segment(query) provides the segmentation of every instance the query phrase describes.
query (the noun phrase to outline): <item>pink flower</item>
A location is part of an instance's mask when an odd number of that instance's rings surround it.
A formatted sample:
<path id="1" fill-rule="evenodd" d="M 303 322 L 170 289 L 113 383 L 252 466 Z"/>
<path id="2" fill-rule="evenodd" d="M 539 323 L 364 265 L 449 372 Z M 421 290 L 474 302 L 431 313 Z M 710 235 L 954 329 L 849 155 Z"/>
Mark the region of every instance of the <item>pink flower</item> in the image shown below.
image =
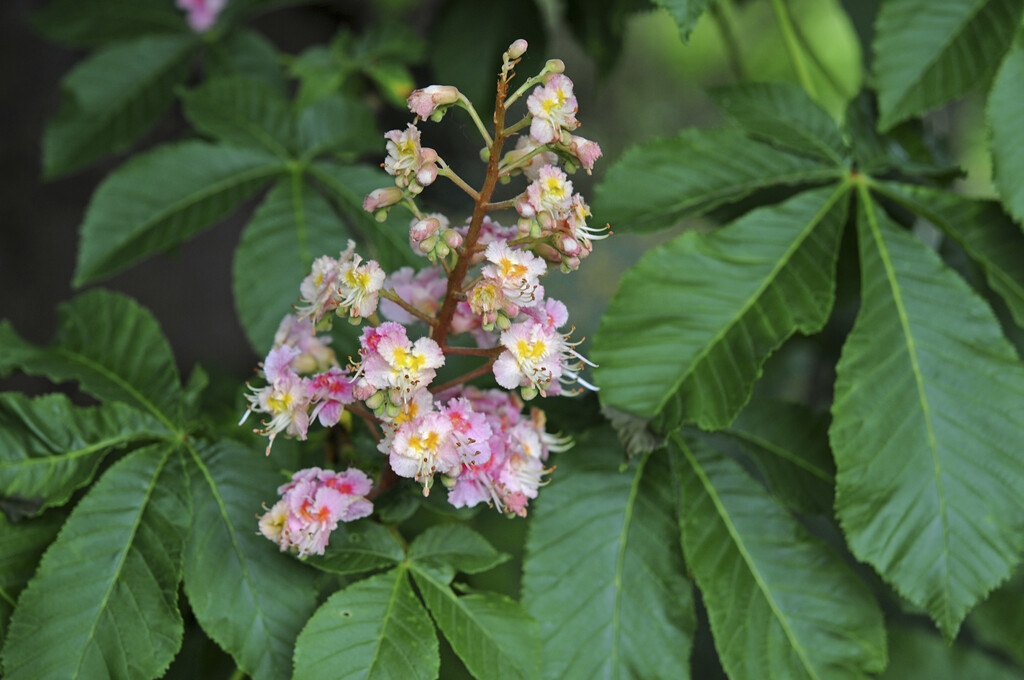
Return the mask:
<path id="1" fill-rule="evenodd" d="M 529 398 L 539 392 L 542 396 L 562 374 L 561 356 L 564 340 L 561 334 L 547 329 L 543 326 L 531 320 L 523 323 L 515 323 L 507 330 L 502 333 L 500 343 L 506 349 L 498 358 L 493 367 L 493 372 L 499 385 L 510 390 L 520 387 L 527 388 L 524 398 Z"/>
<path id="2" fill-rule="evenodd" d="M 353 467 L 341 473 L 315 468 L 297 471 L 289 483 L 279 487 L 278 492 L 283 497 L 259 519 L 259 529 L 262 534 L 279 545 L 281 551 L 291 550 L 302 557 L 312 554 L 324 554 L 331 532 L 337 528 L 339 522 L 347 522 L 367 516 L 373 512 L 372 503 L 364 498 L 373 486 L 368 476 Z"/>
<path id="3" fill-rule="evenodd" d="M 306 384 L 308 396 L 315 406 L 310 414 L 310 420 L 318 419 L 323 427 L 332 427 L 339 422 L 345 405 L 355 402 L 353 393 L 354 379 L 350 374 L 350 370 L 337 367 L 333 367 L 328 370 L 312 377 Z"/>
<path id="4" fill-rule="evenodd" d="M 227 3 L 227 0 L 177 0 L 177 6 L 188 13 L 187 20 L 192 30 L 197 33 L 201 33 L 210 29 L 215 23 L 218 16 Z"/>
<path id="5" fill-rule="evenodd" d="M 413 91 L 407 100 L 410 111 L 414 113 L 421 118 L 425 119 L 431 116 L 439 107 L 443 108 L 456 103 L 460 94 L 457 88 L 450 86 L 431 85 L 427 87 Z"/>
<path id="6" fill-rule="evenodd" d="M 394 187 L 385 187 L 374 190 L 364 198 L 363 205 L 364 211 L 373 213 L 396 204 L 402 200 L 403 196 L 401 189 Z M 386 211 L 383 217 L 378 216 L 379 221 L 383 221 L 386 217 Z"/>
<path id="7" fill-rule="evenodd" d="M 547 213 L 555 220 L 564 219 L 572 204 L 573 186 L 563 171 L 551 165 L 541 168 L 536 179 L 527 188 L 525 200 L 520 200 L 516 207 L 522 217 L 535 217 L 542 213 Z"/>
<path id="8" fill-rule="evenodd" d="M 314 325 L 310 319 L 290 314 L 282 319 L 274 338 L 274 347 L 288 346 L 299 350 L 300 354 L 292 360 L 291 367 L 300 373 L 309 373 L 319 370 L 323 370 L 336 363 L 336 357 L 334 351 L 326 345 L 331 341 L 330 336 L 316 337 Z"/>
<path id="9" fill-rule="evenodd" d="M 603 155 L 602 151 L 598 143 L 578 136 L 571 135 L 568 147 L 569 152 L 577 159 L 588 174 L 590 174 L 596 161 Z"/>
<path id="10" fill-rule="evenodd" d="M 410 267 L 404 267 L 390 275 L 385 282 L 385 286 L 392 288 L 399 297 L 424 314 L 431 317 L 436 315 L 447 288 L 447 280 L 443 271 L 435 267 L 429 267 L 416 272 Z M 410 324 L 419 320 L 397 304 L 388 300 L 383 300 L 380 304 L 380 311 L 387 319 L 403 324 Z"/>
<path id="11" fill-rule="evenodd" d="M 417 390 L 428 385 L 434 378 L 436 369 L 444 365 L 444 356 L 436 342 L 428 338 L 420 338 L 413 343 L 409 340 L 404 327 L 394 322 L 386 322 L 374 329 L 365 329 L 361 340 L 362 346 L 360 371 L 368 385 L 376 390 L 390 390 L 392 403 L 406 403 L 412 398 Z"/>
<path id="12" fill-rule="evenodd" d="M 362 258 L 354 253 L 355 243 L 349 239 L 347 249 L 340 254 L 338 259 L 322 256 L 314 261 L 311 273 L 305 278 L 300 286 L 300 292 L 305 305 L 297 309 L 298 314 L 318 323 L 331 311 L 341 315 L 346 313 L 351 318 L 363 318 L 371 316 L 376 310 L 379 298 L 379 292 L 383 285 L 385 274 L 378 263 L 372 260 L 363 263 Z"/>
<path id="13" fill-rule="evenodd" d="M 452 433 L 453 429 L 450 418 L 444 414 L 435 412 L 426 414 L 400 426 L 391 445 L 389 461 L 394 472 L 400 476 L 413 478 L 422 485 L 424 496 L 428 495 L 433 482 L 434 472 L 446 473 L 454 469 L 461 461 Z"/>
<path id="14" fill-rule="evenodd" d="M 406 130 L 392 130 L 385 134 L 388 155 L 385 160 L 384 168 L 387 173 L 396 177 L 396 185 L 400 188 L 408 187 L 413 193 L 417 193 L 424 187 L 433 183 L 437 175 L 437 154 L 433 149 L 422 147 L 420 141 L 420 132 L 413 124 L 408 124 Z"/>
<path id="15" fill-rule="evenodd" d="M 306 439 L 310 417 L 308 411 L 310 404 L 305 380 L 293 373 L 283 372 L 274 382 L 262 388 L 251 388 L 253 393 L 246 396 L 251 405 L 246 413 L 246 418 L 249 412 L 265 413 L 271 416 L 270 421 L 263 421 L 263 427 L 253 430 L 258 434 L 267 435 L 269 439 L 266 454 L 269 455 L 275 437 L 282 431 L 289 435 L 302 439 Z"/>
<path id="16" fill-rule="evenodd" d="M 540 144 L 546 144 L 559 139 L 563 128 L 570 131 L 576 129 L 579 125 L 575 117 L 578 107 L 577 100 L 573 93 L 573 84 L 569 78 L 560 74 L 549 75 L 544 86 L 540 86 L 527 98 L 527 106 L 533 117 L 529 135 Z"/>
<path id="17" fill-rule="evenodd" d="M 531 306 L 540 300 L 538 278 L 546 273 L 547 266 L 544 260 L 525 250 L 512 250 L 505 241 L 493 241 L 486 247 L 485 256 L 490 264 L 484 267 L 482 272 L 484 279 L 496 282 L 500 287 L 505 298 L 521 306 Z"/>

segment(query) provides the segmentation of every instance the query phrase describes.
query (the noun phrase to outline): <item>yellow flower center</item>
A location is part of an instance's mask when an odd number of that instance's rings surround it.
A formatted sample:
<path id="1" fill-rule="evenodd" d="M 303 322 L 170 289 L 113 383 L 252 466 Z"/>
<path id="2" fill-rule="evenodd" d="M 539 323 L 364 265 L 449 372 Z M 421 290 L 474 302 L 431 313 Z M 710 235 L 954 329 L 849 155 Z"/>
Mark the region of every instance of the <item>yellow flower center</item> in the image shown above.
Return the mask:
<path id="1" fill-rule="evenodd" d="M 419 371 L 425 363 L 425 357 L 422 355 L 418 355 L 407 352 L 401 348 L 396 348 L 394 352 L 394 361 L 398 368 L 405 369 L 409 369 L 413 371 Z"/>
<path id="2" fill-rule="evenodd" d="M 537 341 L 532 347 L 526 340 L 520 340 L 517 345 L 517 350 L 520 357 L 531 361 L 535 361 L 541 359 L 546 350 L 546 347 L 543 341 Z"/>

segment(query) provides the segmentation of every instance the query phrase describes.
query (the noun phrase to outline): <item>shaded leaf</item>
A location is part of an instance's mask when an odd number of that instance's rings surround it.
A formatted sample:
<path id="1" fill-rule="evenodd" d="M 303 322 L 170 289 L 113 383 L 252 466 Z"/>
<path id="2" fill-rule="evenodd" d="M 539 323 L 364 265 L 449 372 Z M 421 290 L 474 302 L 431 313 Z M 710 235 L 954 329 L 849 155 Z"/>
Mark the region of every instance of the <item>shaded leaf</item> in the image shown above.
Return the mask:
<path id="1" fill-rule="evenodd" d="M 602 402 L 641 417 L 653 417 L 664 412 L 660 429 L 667 430 L 682 422 L 695 422 L 705 430 L 727 426 L 748 399 L 765 360 L 791 333 L 816 333 L 826 321 L 833 302 L 835 264 L 841 230 L 846 218 L 847 186 L 843 185 L 804 192 L 779 205 L 759 209 L 712 233 L 689 232 L 651 251 L 623 277 L 600 326 L 592 354 Z"/>
<path id="2" fill-rule="evenodd" d="M 673 435 L 673 449 L 680 486 L 682 512 L 680 519 L 684 554 L 702 593 L 720 659 L 730 678 L 839 680 L 846 678 L 863 678 L 886 667 L 886 639 L 881 611 L 868 588 L 831 548 L 813 538 L 734 462 L 700 439 Z"/>
<path id="3" fill-rule="evenodd" d="M 209 77 L 226 76 L 240 76 L 258 79 L 278 93 L 287 95 L 288 87 L 280 56 L 275 46 L 261 34 L 255 31 L 236 27 L 225 35 L 218 41 L 209 47 Z"/>
<path id="4" fill-rule="evenodd" d="M 141 442 L 166 437 L 171 434 L 156 418 L 121 403 L 112 403 L 93 408 L 76 408 L 65 395 L 54 394 L 32 399 L 17 393 L 0 394 L 0 496 L 37 500 L 41 509 L 66 503 L 74 491 L 90 482 L 103 458 L 113 450 Z"/>
<path id="5" fill-rule="evenodd" d="M 135 157 L 108 176 L 93 194 L 83 222 L 74 285 L 79 286 L 111 275 L 151 254 L 171 248 L 228 215 L 244 199 L 284 170 L 281 161 L 268 152 L 224 146 L 193 141 L 159 147 L 150 152 Z"/>
<path id="6" fill-rule="evenodd" d="M 724 434 L 738 442 L 742 451 L 754 461 L 765 478 L 770 489 L 782 502 L 800 512 L 831 515 L 834 501 L 834 466 L 828 441 L 828 419 L 814 413 L 804 405 L 774 400 L 755 399 L 744 408 Z"/>
<path id="7" fill-rule="evenodd" d="M 46 376 L 55 382 L 77 379 L 81 389 L 104 401 L 121 401 L 154 415 L 167 426 L 173 429 L 172 421 L 177 421 L 181 395 L 180 380 L 169 343 L 151 313 L 133 300 L 120 294 L 102 290 L 91 290 L 58 307 L 58 330 L 54 344 L 43 348 L 36 347 L 21 339 L 6 320 L 0 323 L 0 374 L 5 375 L 16 369 L 32 374 Z"/>
<path id="8" fill-rule="evenodd" d="M 301 111 L 298 118 L 298 145 L 303 157 L 309 159 L 328 152 L 338 152 L 359 153 L 378 151 L 381 146 L 381 139 L 370 111 L 360 101 L 340 95 L 331 95 L 319 99 Z"/>
<path id="9" fill-rule="evenodd" d="M 316 612 L 302 631 L 296 644 L 294 680 L 329 678 L 373 678 L 401 680 L 431 680 L 437 676 L 440 663 L 437 642 L 432 622 L 410 587 L 405 568 L 399 568 L 355 583 L 331 596 Z"/>
<path id="10" fill-rule="evenodd" d="M 164 0 L 51 0 L 30 17 L 30 23 L 49 40 L 74 47 L 96 47 L 119 41 L 130 40 L 149 33 L 184 32 L 188 30 L 185 20 L 185 14 Z"/>
<path id="11" fill-rule="evenodd" d="M 1024 569 L 1019 564 L 1014 577 L 994 591 L 972 611 L 967 621 L 969 628 L 980 641 L 994 649 L 1000 650 L 1024 669 L 1024 646 L 1020 645 L 1024 637 Z"/>
<path id="12" fill-rule="evenodd" d="M 247 337 L 258 354 L 264 354 L 270 347 L 282 317 L 292 312 L 292 306 L 300 301 L 300 284 L 310 272 L 314 259 L 323 255 L 335 257 L 346 247 L 348 236 L 346 227 L 327 201 L 296 175 L 281 180 L 267 195 L 244 230 L 234 256 L 232 279 L 236 308 Z"/>
<path id="13" fill-rule="evenodd" d="M 18 596 L 32 577 L 43 553 L 56 536 L 66 518 L 66 514 L 56 511 L 47 513 L 33 519 L 13 523 L 4 514 L 0 512 L 0 543 L 4 548 L 0 553 L 0 649 L 7 635 L 9 617 L 15 606 Z"/>
<path id="14" fill-rule="evenodd" d="M 19 598 L 3 653 L 5 676 L 8 680 L 56 678 L 156 678 L 164 672 L 181 645 L 183 627 L 177 596 L 181 573 L 181 552 L 189 522 L 187 485 L 179 451 L 170 445 L 156 445 L 134 452 L 110 468 L 71 513 L 57 539 L 46 552 L 35 575 Z"/>
<path id="15" fill-rule="evenodd" d="M 306 559 L 306 563 L 321 570 L 342 574 L 352 574 L 375 570 L 393 566 L 405 559 L 405 550 L 393 533 L 383 526 L 374 522 L 366 521 L 347 525 L 343 524 L 331 533 L 330 541 L 323 556 L 311 555 Z"/>
<path id="16" fill-rule="evenodd" d="M 599 429 L 580 437 L 573 452 L 559 456 L 557 470 L 536 501 L 527 541 L 523 583 L 523 604 L 538 621 L 544 647 L 542 676 L 546 678 L 688 678 L 689 660 L 695 621 L 691 591 L 679 549 L 674 483 L 663 451 L 636 458 L 629 468 L 621 471 L 623 456 L 610 429 Z"/>
<path id="17" fill-rule="evenodd" d="M 644 232 L 674 227 L 684 218 L 703 214 L 721 205 L 740 200 L 756 190 L 774 186 L 824 182 L 838 178 L 842 171 L 834 165 L 827 165 L 813 159 L 792 154 L 751 138 L 736 129 L 714 130 L 690 129 L 673 138 L 658 140 L 630 149 L 609 168 L 602 182 L 597 185 L 593 213 L 601 223 L 610 222 L 614 229 Z"/>
<path id="18" fill-rule="evenodd" d="M 690 35 L 696 26 L 699 20 L 715 0 L 652 0 L 655 5 L 668 11 L 679 28 L 680 37 L 684 44 L 688 43 Z"/>
<path id="19" fill-rule="evenodd" d="M 263 503 L 273 499 L 281 478 L 269 460 L 261 454 L 234 442 L 223 441 L 215 445 L 203 445 L 191 456 L 189 468 L 194 508 L 194 523 L 185 547 L 184 586 L 189 602 L 203 630 L 234 658 L 239 668 L 256 680 L 273 680 L 290 677 L 293 646 L 298 633 L 315 608 L 316 596 L 309 570 L 296 560 L 279 552 L 277 546 L 258 533 L 257 516 Z"/>
<path id="20" fill-rule="evenodd" d="M 43 170 L 45 178 L 54 178 L 85 166 L 108 154 L 127 150 L 168 109 L 174 99 L 174 88 L 188 76 L 195 46 L 195 37 L 190 35 L 145 36 L 110 46 L 81 62 L 62 80 L 62 102 L 59 111 L 48 124 L 43 137 Z"/>
<path id="21" fill-rule="evenodd" d="M 209 78 L 198 87 L 182 94 L 184 113 L 198 131 L 215 139 L 232 144 L 266 150 L 285 161 L 289 158 L 294 136 L 292 116 L 289 102 L 261 80 L 240 76 Z"/>
<path id="22" fill-rule="evenodd" d="M 925 112 L 960 96 L 992 75 L 1011 42 L 1024 14 L 1024 0 L 888 0 L 882 3 L 876 25 L 874 69 L 879 96 L 880 129 L 887 130 L 900 121 Z"/>
<path id="23" fill-rule="evenodd" d="M 432 570 L 431 577 L 436 579 L 440 577 L 444 583 L 449 583 L 455 571 L 473 574 L 486 571 L 508 560 L 510 556 L 497 550 L 480 534 L 466 526 L 454 524 L 442 524 L 430 527 L 416 538 L 409 547 L 409 558 L 411 562 L 425 570 Z"/>
<path id="24" fill-rule="evenodd" d="M 944 644 L 941 638 L 925 630 L 898 625 L 889 628 L 891 660 L 886 672 L 879 676 L 880 680 L 963 680 L 967 678 L 975 678 L 987 680 L 1020 680 L 1020 673 L 979 650 Z"/>
<path id="25" fill-rule="evenodd" d="M 709 93 L 717 105 L 749 134 L 761 140 L 840 166 L 847 152 L 839 127 L 829 114 L 811 99 L 801 87 L 791 83 L 743 83 L 713 89 Z"/>
<path id="26" fill-rule="evenodd" d="M 1024 328 L 1024 271 L 1019 264 L 1024 261 L 1024 233 L 995 202 L 968 198 L 953 193 L 921 186 L 879 182 L 871 186 L 886 196 L 894 199 L 930 222 L 956 241 L 983 270 L 990 287 L 1003 298 L 1018 325 Z"/>
<path id="27" fill-rule="evenodd" d="M 437 580 L 430 571 L 420 571 L 414 564 L 412 574 L 421 594 L 436 623 L 473 677 L 483 680 L 496 679 L 513 679 L 532 680 L 539 677 L 542 647 L 537 623 L 518 602 L 495 593 L 478 593 L 458 597 L 448 586 L 446 582 Z"/>
<path id="28" fill-rule="evenodd" d="M 996 76 L 988 101 L 987 116 L 992 135 L 991 148 L 993 159 L 994 179 L 1007 210 L 1020 222 L 1024 222 L 1024 133 L 1019 125 L 1024 113 L 1024 98 L 1021 94 L 1020 84 L 1024 81 L 1024 38 L 1019 38 L 1006 57 Z"/>
<path id="29" fill-rule="evenodd" d="M 1024 514 L 1020 513 L 1019 490 L 1024 487 L 1024 459 L 1019 446 L 1019 414 L 1024 407 L 1024 370 L 986 303 L 920 241 L 893 225 L 861 186 L 858 222 L 863 302 L 838 364 L 830 436 L 837 467 L 836 511 L 853 554 L 871 565 L 908 600 L 928 611 L 948 640 L 954 637 L 967 611 L 987 592 L 1008 577 L 1024 548 Z"/>

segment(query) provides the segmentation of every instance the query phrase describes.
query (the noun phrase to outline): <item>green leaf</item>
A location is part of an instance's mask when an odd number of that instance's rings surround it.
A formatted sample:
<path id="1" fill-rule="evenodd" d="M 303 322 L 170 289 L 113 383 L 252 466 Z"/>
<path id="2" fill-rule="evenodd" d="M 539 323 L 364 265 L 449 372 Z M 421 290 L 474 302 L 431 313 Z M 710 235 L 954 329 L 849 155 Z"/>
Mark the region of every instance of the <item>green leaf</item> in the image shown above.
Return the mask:
<path id="1" fill-rule="evenodd" d="M 279 552 L 277 546 L 258 534 L 257 516 L 262 504 L 274 502 L 281 476 L 261 453 L 230 441 L 223 441 L 215 445 L 203 445 L 193 452 L 189 466 L 194 507 L 194 522 L 185 548 L 184 569 L 185 594 L 203 630 L 234 658 L 239 668 L 255 680 L 274 680 L 291 677 L 293 644 L 299 632 L 315 608 L 316 596 L 310 571 L 296 560 Z"/>
<path id="2" fill-rule="evenodd" d="M 431 680 L 437 677 L 440 662 L 436 637 L 430 618 L 412 591 L 404 566 L 355 583 L 331 596 L 316 612 L 302 631 L 296 644 L 294 680 L 365 678 L 385 680 Z"/>
<path id="3" fill-rule="evenodd" d="M 678 26 L 681 40 L 686 45 L 689 41 L 690 35 L 696 26 L 699 20 L 715 0 L 652 0 L 655 5 L 668 11 Z"/>
<path id="4" fill-rule="evenodd" d="M 1020 506 L 1020 489 L 1024 487 L 1024 457 L 1019 446 L 1020 413 L 1024 406 L 1024 370 L 988 305 L 922 243 L 891 223 L 861 186 L 858 222 L 863 302 L 838 364 L 830 436 L 837 466 L 836 511 L 853 554 L 871 565 L 909 601 L 927 610 L 947 638 L 952 639 L 968 610 L 987 592 L 1008 577 L 1024 548 L 1024 519 Z"/>
<path id="5" fill-rule="evenodd" d="M 302 110 L 298 119 L 298 145 L 304 159 L 311 159 L 327 152 L 365 153 L 379 151 L 382 137 L 378 135 L 373 117 L 364 104 L 357 100 L 340 95 L 331 95 L 318 100 Z"/>
<path id="6" fill-rule="evenodd" d="M 983 270 L 990 287 L 1003 298 L 1017 324 L 1024 328 L 1024 271 L 1019 264 L 1024 261 L 1024 233 L 996 202 L 972 199 L 949 192 L 921 186 L 884 182 L 877 182 L 871 188 L 897 201 L 926 219 L 956 241 Z"/>
<path id="7" fill-rule="evenodd" d="M 719 657 L 730 678 L 836 680 L 868 677 L 868 673 L 880 672 L 886 665 L 886 641 L 882 614 L 870 591 L 832 549 L 812 537 L 733 461 L 698 438 L 672 435 L 683 510 L 680 516 L 683 551 L 703 596 Z"/>
<path id="8" fill-rule="evenodd" d="M 718 106 L 750 135 L 763 141 L 801 153 L 834 165 L 841 165 L 847 152 L 839 127 L 829 114 L 811 99 L 801 87 L 791 83 L 745 83 L 712 89 L 709 93 Z"/>
<path id="9" fill-rule="evenodd" d="M 971 613 L 967 621 L 968 625 L 975 637 L 989 647 L 1000 650 L 1024 669 L 1024 647 L 1020 644 L 1024 636 L 1024 569 L 1019 564 L 1015 574 L 1011 580 L 992 592 L 986 600 L 978 605 Z"/>
<path id="10" fill-rule="evenodd" d="M 468 527 L 454 524 L 444 524 L 430 527 L 413 541 L 409 549 L 409 559 L 415 566 L 433 570 L 432 579 L 442 574 L 447 577 L 443 583 L 450 583 L 455 571 L 473 574 L 489 570 L 509 559 L 509 555 L 498 551 L 482 536 Z"/>
<path id="11" fill-rule="evenodd" d="M 0 376 L 19 368 L 28 374 L 44 375 L 56 382 L 75 379 L 83 390 L 103 401 L 121 401 L 154 415 L 170 429 L 177 420 L 181 396 L 180 380 L 169 343 L 151 313 L 133 300 L 120 294 L 102 290 L 91 290 L 58 307 L 58 329 L 55 343 L 40 349 L 22 340 L 6 320 L 0 323 Z"/>
<path id="12" fill-rule="evenodd" d="M 374 522 L 366 521 L 348 525 L 342 524 L 332 532 L 329 543 L 323 556 L 311 555 L 306 559 L 306 563 L 321 570 L 342 574 L 355 574 L 394 566 L 405 558 L 405 552 L 402 545 L 392 532 L 383 526 Z"/>
<path id="13" fill-rule="evenodd" d="M 335 257 L 346 247 L 348 232 L 345 225 L 325 199 L 307 185 L 298 174 L 280 181 L 267 195 L 244 230 L 235 255 L 232 272 L 232 280 L 236 306 L 242 325 L 251 344 L 260 355 L 266 352 L 282 319 L 300 299 L 299 287 L 303 279 L 308 276 L 314 259 L 323 255 Z"/>
<path id="14" fill-rule="evenodd" d="M 52 543 L 66 518 L 66 514 L 59 512 L 49 512 L 35 518 L 14 523 L 10 521 L 4 513 L 0 512 L 0 543 L 4 548 L 0 553 L 0 649 L 6 637 L 9 617 L 14 609 L 18 596 L 32 577 L 45 550 Z"/>
<path id="15" fill-rule="evenodd" d="M 62 104 L 56 116 L 48 123 L 43 140 L 43 171 L 46 178 L 54 178 L 90 164 L 108 154 L 123 151 L 131 147 L 169 107 L 174 99 L 174 88 L 188 76 L 195 45 L 195 36 L 184 35 L 145 36 L 130 42 L 116 44 L 97 53 L 78 64 L 62 81 Z"/>
<path id="16" fill-rule="evenodd" d="M 962 95 L 991 76 L 1011 43 L 1024 11 L 1024 0 L 886 0 L 881 6 L 876 26 L 874 71 L 879 94 L 880 128 L 884 132 L 903 120 L 923 113 Z"/>
<path id="17" fill-rule="evenodd" d="M 323 188 L 335 206 L 351 220 L 351 224 L 363 234 L 374 246 L 373 257 L 389 272 L 404 266 L 423 267 L 423 259 L 413 254 L 410 247 L 408 234 L 409 214 L 404 210 L 393 210 L 385 223 L 377 223 L 373 217 L 362 208 L 363 198 L 373 190 L 393 183 L 390 177 L 379 169 L 361 165 L 346 166 L 320 161 L 309 166 L 310 173 Z"/>
<path id="18" fill-rule="evenodd" d="M 258 79 L 278 93 L 283 95 L 288 93 L 288 86 L 282 65 L 282 59 L 275 46 L 260 33 L 243 28 L 235 27 L 220 40 L 209 46 L 209 77 L 232 76 L 240 76 Z"/>
<path id="19" fill-rule="evenodd" d="M 17 393 L 0 394 L 0 497 L 30 499 L 41 509 L 66 503 L 74 491 L 90 482 L 103 458 L 113 450 L 167 436 L 171 433 L 157 419 L 122 403 L 112 403 L 93 408 L 76 408 L 65 395 L 53 394 L 33 399 Z"/>
<path id="20" fill-rule="evenodd" d="M 889 628 L 891 663 L 878 680 L 964 680 L 970 678 L 989 680 L 1020 680 L 1022 674 L 987 654 L 976 649 L 944 644 L 941 638 L 923 629 L 897 625 Z"/>
<path id="21" fill-rule="evenodd" d="M 170 445 L 156 445 L 134 452 L 110 468 L 79 503 L 44 556 L 35 575 L 19 598 L 3 653 L 7 680 L 55 678 L 155 678 L 163 674 L 181 645 L 183 626 L 177 600 L 182 547 L 189 521 L 187 485 L 179 451 Z"/>
<path id="22" fill-rule="evenodd" d="M 597 187 L 593 211 L 601 223 L 610 222 L 614 230 L 645 232 L 673 227 L 683 219 L 705 213 L 721 205 L 740 200 L 756 190 L 775 186 L 825 182 L 840 177 L 841 170 L 813 159 L 792 154 L 751 138 L 736 129 L 714 130 L 690 129 L 673 138 L 658 140 L 630 149 L 608 169 L 604 179 Z"/>
<path id="23" fill-rule="evenodd" d="M 723 435 L 737 442 L 741 451 L 753 460 L 766 480 L 769 488 L 778 499 L 799 512 L 831 516 L 834 502 L 834 467 L 828 442 L 828 420 L 814 413 L 804 405 L 774 400 L 761 400 L 755 399 L 744 408 Z"/>
<path id="24" fill-rule="evenodd" d="M 1024 38 L 1018 38 L 998 71 L 988 100 L 987 111 L 988 122 L 992 132 L 991 149 L 993 157 L 994 179 L 1007 210 L 1019 221 L 1024 222 L 1024 134 L 1020 127 L 1020 121 L 1024 115 L 1024 99 L 1021 95 L 1020 83 L 1024 81 Z"/>
<path id="25" fill-rule="evenodd" d="M 847 189 L 846 184 L 803 192 L 781 204 L 752 211 L 726 227 L 710 233 L 689 232 L 649 252 L 625 274 L 601 324 L 591 356 L 600 367 L 594 371 L 603 404 L 650 419 L 665 411 L 665 431 L 682 422 L 695 422 L 704 429 L 719 429 L 729 424 L 748 399 L 765 360 L 791 333 L 816 333 L 826 321 L 833 303 L 835 264 L 841 231 L 846 219 Z"/>
<path id="26" fill-rule="evenodd" d="M 289 159 L 294 135 L 292 116 L 288 101 L 260 79 L 238 76 L 210 78 L 198 87 L 182 94 L 185 115 L 200 133 L 230 144 L 266 150 L 283 160 Z"/>
<path id="27" fill-rule="evenodd" d="M 544 645 L 543 678 L 687 678 L 695 621 L 691 588 L 678 546 L 675 488 L 664 451 L 637 457 L 629 468 L 621 471 L 623 456 L 611 431 L 603 428 L 580 437 L 573 452 L 561 455 L 551 483 L 540 492 L 530 524 L 524 565 L 523 603 L 540 624 L 540 632 Z"/>
<path id="28" fill-rule="evenodd" d="M 483 680 L 533 680 L 540 677 L 542 647 L 537 623 L 518 602 L 494 593 L 479 593 L 458 597 L 448 586 L 446 582 L 437 580 L 432 572 L 418 570 L 414 563 L 412 574 L 421 594 L 436 623 L 473 677 Z"/>
<path id="29" fill-rule="evenodd" d="M 272 177 L 283 172 L 282 161 L 267 152 L 209 144 L 204 142 L 193 141 L 163 146 L 134 158 L 109 175 L 93 194 L 82 225 L 78 259 L 73 285 L 79 286 L 111 275 L 151 254 L 169 249 L 215 223 L 233 211 L 242 200 L 254 193 Z"/>
<path id="30" fill-rule="evenodd" d="M 52 0 L 30 17 L 31 24 L 49 40 L 75 47 L 95 47 L 136 38 L 150 33 L 183 32 L 187 30 L 184 13 L 163 0 Z"/>

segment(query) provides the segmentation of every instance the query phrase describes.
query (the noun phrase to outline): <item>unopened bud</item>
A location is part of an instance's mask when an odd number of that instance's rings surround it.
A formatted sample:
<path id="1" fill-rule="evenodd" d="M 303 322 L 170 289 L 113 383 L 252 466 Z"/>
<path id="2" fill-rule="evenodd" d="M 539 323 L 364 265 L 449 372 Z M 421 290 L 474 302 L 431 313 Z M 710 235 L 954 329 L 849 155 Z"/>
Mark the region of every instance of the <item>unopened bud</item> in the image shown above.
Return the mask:
<path id="1" fill-rule="evenodd" d="M 507 51 L 508 54 L 511 59 L 519 59 L 527 51 L 528 45 L 527 41 L 524 39 L 516 39 L 509 47 Z"/>
<path id="2" fill-rule="evenodd" d="M 379 391 L 373 394 L 368 398 L 365 401 L 366 406 L 372 410 L 376 411 L 379 408 L 385 404 L 385 396 L 383 392 Z"/>
<path id="3" fill-rule="evenodd" d="M 434 254 L 438 257 L 443 258 L 447 257 L 451 251 L 449 247 L 443 243 L 439 243 L 434 250 Z"/>
<path id="4" fill-rule="evenodd" d="M 422 118 L 432 117 L 437 114 L 443 115 L 443 108 L 456 103 L 459 98 L 459 91 L 453 86 L 432 85 L 426 88 L 416 90 L 408 97 L 407 101 L 410 111 Z"/>
<path id="5" fill-rule="evenodd" d="M 373 191 L 364 198 L 363 209 L 368 212 L 375 212 L 382 208 L 385 208 L 397 204 L 402 200 L 403 194 L 400 188 L 394 187 L 385 187 Z"/>
<path id="6" fill-rule="evenodd" d="M 552 246 L 546 243 L 539 243 L 534 246 L 534 252 L 547 261 L 553 263 L 560 263 L 562 259 L 562 255 Z"/>
<path id="7" fill-rule="evenodd" d="M 395 404 L 391 404 L 389 403 L 385 409 L 387 414 L 390 418 L 394 418 L 398 416 L 401 412 L 401 407 Z"/>
<path id="8" fill-rule="evenodd" d="M 450 229 L 444 232 L 444 240 L 447 246 L 453 249 L 459 247 L 463 242 L 463 236 L 453 229 Z"/>
<path id="9" fill-rule="evenodd" d="M 444 487 L 448 489 L 452 489 L 457 483 L 457 479 L 453 477 L 446 475 L 441 475 L 441 481 Z"/>
<path id="10" fill-rule="evenodd" d="M 480 160 L 485 163 L 488 163 L 490 159 L 490 147 L 482 147 L 479 153 Z"/>
<path id="11" fill-rule="evenodd" d="M 410 236 L 413 241 L 418 242 L 422 242 L 436 232 L 440 227 L 440 221 L 434 217 L 428 217 L 414 222 L 410 229 Z"/>
<path id="12" fill-rule="evenodd" d="M 524 401 L 529 401 L 535 398 L 538 394 L 538 390 L 531 385 L 520 388 L 520 393 Z"/>
<path id="13" fill-rule="evenodd" d="M 525 234 L 529 232 L 534 222 L 531 218 L 523 217 L 518 220 L 517 225 L 519 231 Z"/>
<path id="14" fill-rule="evenodd" d="M 318 363 L 313 355 L 308 353 L 304 353 L 295 357 L 291 362 L 291 367 L 297 372 L 301 374 L 315 372 L 318 367 Z"/>
<path id="15" fill-rule="evenodd" d="M 419 244 L 419 250 L 423 253 L 429 253 L 433 251 L 438 242 L 438 238 L 435 234 L 424 240 Z"/>
<path id="16" fill-rule="evenodd" d="M 496 326 L 502 331 L 509 330 L 507 329 L 511 326 L 511 322 L 509 318 L 503 314 L 498 314 L 496 321 Z"/>
<path id="17" fill-rule="evenodd" d="M 551 59 L 546 62 L 544 69 L 545 72 L 559 74 L 563 73 L 565 69 L 564 62 L 559 59 Z"/>

